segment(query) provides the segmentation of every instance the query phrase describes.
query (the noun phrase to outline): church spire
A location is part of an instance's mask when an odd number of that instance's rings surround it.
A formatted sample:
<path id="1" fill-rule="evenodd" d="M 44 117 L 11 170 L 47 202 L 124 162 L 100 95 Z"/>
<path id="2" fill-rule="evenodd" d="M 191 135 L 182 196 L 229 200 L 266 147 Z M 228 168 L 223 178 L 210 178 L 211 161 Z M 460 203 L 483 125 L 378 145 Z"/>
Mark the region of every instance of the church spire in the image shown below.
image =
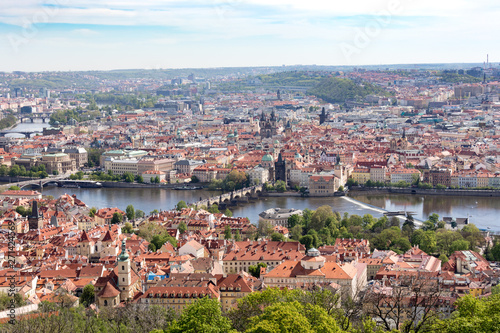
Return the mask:
<path id="1" fill-rule="evenodd" d="M 122 241 L 122 251 L 118 257 L 118 261 L 127 261 L 129 260 L 129 256 L 126 249 L 126 246 L 125 237 Z"/>

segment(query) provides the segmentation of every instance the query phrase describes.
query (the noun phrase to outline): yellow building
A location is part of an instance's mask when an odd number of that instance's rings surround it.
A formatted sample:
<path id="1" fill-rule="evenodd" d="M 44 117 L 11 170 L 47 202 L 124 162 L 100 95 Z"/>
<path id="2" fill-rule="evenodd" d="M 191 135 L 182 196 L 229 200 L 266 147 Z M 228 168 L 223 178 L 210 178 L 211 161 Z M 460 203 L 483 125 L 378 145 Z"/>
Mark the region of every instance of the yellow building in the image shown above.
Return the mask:
<path id="1" fill-rule="evenodd" d="M 238 299 L 242 298 L 248 295 L 254 291 L 254 285 L 257 281 L 257 279 L 245 272 L 241 272 L 238 274 L 230 274 L 226 277 L 219 280 L 218 285 L 220 292 L 220 298 L 222 309 L 226 312 L 233 308 L 237 303 Z"/>
<path id="2" fill-rule="evenodd" d="M 76 161 L 71 159 L 69 155 L 64 153 L 57 153 L 55 154 L 47 154 L 42 156 L 41 163 L 45 165 L 47 173 L 50 174 L 56 172 L 59 174 L 63 174 L 67 172 L 77 171 L 76 165 Z"/>
<path id="3" fill-rule="evenodd" d="M 352 179 L 359 184 L 363 184 L 370 180 L 370 169 L 366 168 L 355 168 L 351 174 Z"/>
<path id="4" fill-rule="evenodd" d="M 220 295 L 216 288 L 212 283 L 204 287 L 150 287 L 142 296 L 137 299 L 137 304 L 154 305 L 158 305 L 168 309 L 172 309 L 179 313 L 183 311 L 188 306 L 194 303 L 198 300 L 207 296 L 210 298 L 220 300 Z"/>

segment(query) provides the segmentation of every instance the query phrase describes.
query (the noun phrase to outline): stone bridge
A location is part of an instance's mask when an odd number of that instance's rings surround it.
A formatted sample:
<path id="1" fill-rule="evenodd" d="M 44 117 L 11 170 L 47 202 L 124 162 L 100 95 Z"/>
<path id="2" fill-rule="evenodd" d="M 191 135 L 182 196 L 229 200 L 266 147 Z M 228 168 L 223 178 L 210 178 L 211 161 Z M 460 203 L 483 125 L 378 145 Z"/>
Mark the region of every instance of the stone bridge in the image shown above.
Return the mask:
<path id="1" fill-rule="evenodd" d="M 17 131 L 14 130 L 10 131 L 4 131 L 0 132 L 0 136 L 3 137 L 7 134 L 21 134 L 25 136 L 26 138 L 30 138 L 33 134 L 40 134 L 43 132 L 39 131 L 34 131 L 36 132 L 30 131 Z"/>
<path id="2" fill-rule="evenodd" d="M 18 115 L 18 119 L 19 119 L 21 123 L 31 122 L 32 124 L 34 121 L 34 119 L 42 119 L 43 123 L 44 123 L 49 120 L 52 113 L 26 113 Z"/>
<path id="3" fill-rule="evenodd" d="M 249 187 L 216 196 L 211 197 L 191 204 L 189 205 L 194 205 L 198 209 L 204 206 L 209 207 L 215 204 L 219 206 L 233 204 L 237 202 L 247 202 L 249 198 L 256 198 L 262 193 L 263 189 L 263 185 L 258 185 Z"/>
<path id="4" fill-rule="evenodd" d="M 6 184 L 2 185 L 2 189 L 4 190 L 12 186 L 17 186 L 21 188 L 22 189 L 28 186 L 33 186 L 33 185 L 37 186 L 42 187 L 48 183 L 53 182 L 57 182 L 67 177 L 67 175 L 61 175 L 61 176 L 45 178 L 46 179 L 36 179 Z"/>

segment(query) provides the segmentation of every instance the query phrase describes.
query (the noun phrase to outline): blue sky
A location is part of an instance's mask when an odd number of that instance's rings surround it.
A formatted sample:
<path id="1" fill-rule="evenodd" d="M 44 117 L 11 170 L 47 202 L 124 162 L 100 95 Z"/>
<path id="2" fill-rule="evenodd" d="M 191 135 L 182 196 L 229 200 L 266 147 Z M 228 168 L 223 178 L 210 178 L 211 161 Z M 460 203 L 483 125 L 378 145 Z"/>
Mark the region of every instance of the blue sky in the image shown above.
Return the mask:
<path id="1" fill-rule="evenodd" d="M 24 70 L 28 71 L 139 68 L 164 68 L 314 64 L 321 65 L 355 65 L 413 63 L 482 62 L 488 53 L 491 61 L 499 61 L 500 3 L 496 0 L 353 0 L 349 1 L 217 0 L 1 0 L 0 5 L 0 71 Z"/>

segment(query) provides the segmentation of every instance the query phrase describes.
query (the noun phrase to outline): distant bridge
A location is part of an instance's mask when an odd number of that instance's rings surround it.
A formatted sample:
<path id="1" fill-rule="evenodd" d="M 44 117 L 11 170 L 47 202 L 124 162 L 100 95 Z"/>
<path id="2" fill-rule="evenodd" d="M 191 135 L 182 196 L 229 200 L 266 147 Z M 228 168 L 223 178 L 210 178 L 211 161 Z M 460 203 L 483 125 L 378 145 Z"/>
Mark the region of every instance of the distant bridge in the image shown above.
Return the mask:
<path id="1" fill-rule="evenodd" d="M 26 138 L 30 138 L 33 134 L 42 134 L 42 132 L 40 131 L 17 131 L 13 130 L 11 131 L 7 130 L 9 131 L 0 131 L 0 137 L 4 137 L 8 134 L 21 134 L 25 136 Z"/>
<path id="2" fill-rule="evenodd" d="M 26 122 L 30 122 L 33 123 L 34 121 L 34 119 L 42 119 L 43 123 L 44 123 L 48 120 L 49 120 L 52 113 L 47 113 L 25 113 L 17 115 L 17 117 L 20 121 L 22 123 Z"/>
<path id="3" fill-rule="evenodd" d="M 42 187 L 48 183 L 52 182 L 56 182 L 60 180 L 62 180 L 68 176 L 66 175 L 60 175 L 62 176 L 57 176 L 48 178 L 40 179 L 35 179 L 13 183 L 4 184 L 2 187 L 4 188 L 8 188 L 12 186 L 17 186 L 22 189 L 23 188 L 29 186 L 37 185 L 41 187 Z"/>
<path id="4" fill-rule="evenodd" d="M 75 180 L 60 178 L 59 179 L 53 178 L 48 178 L 41 180 L 37 183 L 31 183 L 25 184 L 19 187 L 25 187 L 29 186 L 42 188 L 44 186 L 52 184 L 61 187 L 75 187 L 80 188 L 78 187 L 91 188 L 98 188 L 102 187 L 102 183 L 96 181 L 88 180 Z"/>
<path id="5" fill-rule="evenodd" d="M 189 204 L 194 206 L 198 209 L 204 206 L 209 207 L 215 204 L 219 206 L 224 205 L 234 204 L 238 202 L 247 202 L 249 198 L 256 198 L 262 193 L 263 189 L 263 185 L 257 185 L 255 186 L 249 187 L 212 197 Z"/>

